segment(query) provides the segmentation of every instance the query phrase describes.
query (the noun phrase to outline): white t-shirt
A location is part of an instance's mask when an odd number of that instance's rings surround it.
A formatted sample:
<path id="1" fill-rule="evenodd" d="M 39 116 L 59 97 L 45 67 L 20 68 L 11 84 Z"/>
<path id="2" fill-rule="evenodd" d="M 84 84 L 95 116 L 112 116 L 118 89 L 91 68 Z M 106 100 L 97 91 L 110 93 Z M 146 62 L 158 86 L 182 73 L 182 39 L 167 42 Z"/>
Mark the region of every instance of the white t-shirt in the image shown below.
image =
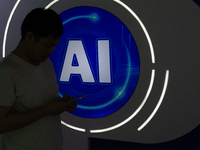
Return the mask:
<path id="1" fill-rule="evenodd" d="M 0 64 L 0 106 L 13 106 L 16 111 L 23 112 L 30 110 L 43 106 L 49 102 L 49 101 L 58 96 L 58 86 L 57 84 L 53 66 L 49 59 L 37 66 L 32 65 L 28 63 L 16 55 L 11 52 Z M 23 128 L 9 132 L 3 134 L 3 150 L 60 150 L 62 146 L 61 123 L 60 115 L 53 115 L 44 117 L 33 123 Z"/>

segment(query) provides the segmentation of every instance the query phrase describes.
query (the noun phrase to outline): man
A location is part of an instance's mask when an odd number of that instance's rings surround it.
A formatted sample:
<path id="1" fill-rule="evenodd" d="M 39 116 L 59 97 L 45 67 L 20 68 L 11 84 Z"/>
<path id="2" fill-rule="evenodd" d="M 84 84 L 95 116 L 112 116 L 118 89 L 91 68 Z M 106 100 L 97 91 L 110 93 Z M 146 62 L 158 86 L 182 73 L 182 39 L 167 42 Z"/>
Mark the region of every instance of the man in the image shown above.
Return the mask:
<path id="1" fill-rule="evenodd" d="M 48 58 L 53 52 L 56 45 L 59 44 L 59 39 L 63 32 L 62 22 L 58 15 L 52 10 L 46 10 L 38 8 L 32 11 L 27 15 L 22 24 L 21 31 L 22 37 L 16 49 L 5 58 L 0 64 L 0 134 L 3 134 L 3 150 L 61 150 L 62 146 L 61 124 L 60 113 L 66 111 L 70 112 L 74 111 L 77 105 L 77 102 L 67 102 L 73 98 L 66 94 L 61 98 L 58 97 L 58 86 L 57 84 L 53 66 L 51 62 Z"/>

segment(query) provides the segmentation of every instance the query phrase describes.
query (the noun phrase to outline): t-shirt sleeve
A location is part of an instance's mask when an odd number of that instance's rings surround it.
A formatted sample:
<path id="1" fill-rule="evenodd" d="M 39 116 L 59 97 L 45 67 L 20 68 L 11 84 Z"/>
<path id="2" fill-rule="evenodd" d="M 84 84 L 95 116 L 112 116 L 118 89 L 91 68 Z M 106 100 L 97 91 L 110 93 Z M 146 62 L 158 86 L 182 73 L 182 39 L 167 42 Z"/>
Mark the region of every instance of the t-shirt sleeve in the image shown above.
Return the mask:
<path id="1" fill-rule="evenodd" d="M 15 101 L 15 88 L 13 80 L 9 74 L 2 70 L 0 70 L 0 106 L 13 106 L 13 105 Z"/>

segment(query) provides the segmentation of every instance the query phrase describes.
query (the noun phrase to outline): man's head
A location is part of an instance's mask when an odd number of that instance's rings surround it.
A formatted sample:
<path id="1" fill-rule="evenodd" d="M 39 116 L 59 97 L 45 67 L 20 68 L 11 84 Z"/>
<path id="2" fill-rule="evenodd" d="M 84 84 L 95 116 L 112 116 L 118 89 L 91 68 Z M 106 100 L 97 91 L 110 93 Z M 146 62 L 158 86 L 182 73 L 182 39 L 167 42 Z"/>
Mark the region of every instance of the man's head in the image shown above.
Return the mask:
<path id="1" fill-rule="evenodd" d="M 22 24 L 21 29 L 22 40 L 20 42 L 18 46 L 14 51 L 16 54 L 28 62 L 34 65 L 38 65 L 41 63 L 39 62 L 44 62 L 53 52 L 56 45 L 59 44 L 60 38 L 63 33 L 63 26 L 62 21 L 57 13 L 52 10 L 48 9 L 49 10 L 45 10 L 41 8 L 37 8 L 33 10 L 25 17 L 25 18 Z"/>
<path id="2" fill-rule="evenodd" d="M 62 21 L 58 15 L 57 14 L 57 13 L 50 9 L 45 10 L 41 8 L 37 8 L 33 10 L 25 17 L 21 27 L 21 31 L 22 39 L 24 39 L 25 38 L 27 33 L 30 32 L 32 32 L 36 39 L 44 38 L 50 35 L 51 35 L 56 39 L 60 37 L 63 33 L 63 28 Z"/>

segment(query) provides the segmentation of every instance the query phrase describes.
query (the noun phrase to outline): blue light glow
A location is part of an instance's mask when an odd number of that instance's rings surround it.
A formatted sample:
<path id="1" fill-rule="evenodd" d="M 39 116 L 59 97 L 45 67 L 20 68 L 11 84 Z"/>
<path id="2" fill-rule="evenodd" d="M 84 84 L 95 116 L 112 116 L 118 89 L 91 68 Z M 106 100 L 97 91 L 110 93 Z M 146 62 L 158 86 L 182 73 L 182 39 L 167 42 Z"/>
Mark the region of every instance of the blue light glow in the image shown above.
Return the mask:
<path id="1" fill-rule="evenodd" d="M 63 22 L 63 25 L 66 25 L 64 24 L 71 22 L 69 21 L 73 21 L 77 19 L 89 19 L 93 21 L 98 21 L 99 19 L 98 15 L 95 13 L 94 13 L 90 15 L 82 15 L 73 17 L 68 19 Z"/>

